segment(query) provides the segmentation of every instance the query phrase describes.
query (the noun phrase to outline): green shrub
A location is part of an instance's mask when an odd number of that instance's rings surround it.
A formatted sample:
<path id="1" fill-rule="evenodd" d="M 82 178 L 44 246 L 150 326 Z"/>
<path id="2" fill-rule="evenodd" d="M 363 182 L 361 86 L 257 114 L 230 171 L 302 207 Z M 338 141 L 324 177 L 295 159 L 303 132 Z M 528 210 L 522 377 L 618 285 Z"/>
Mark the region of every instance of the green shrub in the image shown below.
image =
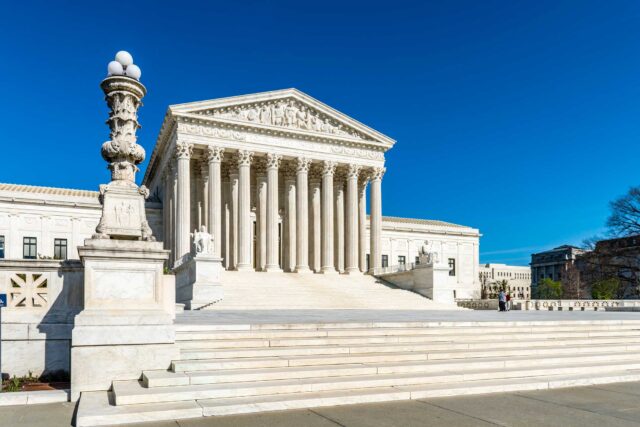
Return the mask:
<path id="1" fill-rule="evenodd" d="M 616 298 L 620 288 L 620 283 L 619 279 L 615 278 L 611 278 L 607 279 L 601 280 L 595 282 L 592 287 L 592 298 L 600 300 L 608 300 Z"/>
<path id="2" fill-rule="evenodd" d="M 545 278 L 537 285 L 536 294 L 536 299 L 560 299 L 562 296 L 562 287 L 561 282 L 553 280 L 549 278 Z"/>

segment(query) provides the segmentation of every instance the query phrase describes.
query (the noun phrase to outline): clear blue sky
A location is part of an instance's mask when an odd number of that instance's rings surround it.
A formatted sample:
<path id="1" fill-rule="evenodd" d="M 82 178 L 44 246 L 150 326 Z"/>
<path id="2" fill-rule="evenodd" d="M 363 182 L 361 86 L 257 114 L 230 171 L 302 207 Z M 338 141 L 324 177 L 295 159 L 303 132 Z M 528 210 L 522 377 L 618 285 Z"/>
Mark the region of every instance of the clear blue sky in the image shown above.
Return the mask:
<path id="1" fill-rule="evenodd" d="M 389 215 L 438 219 L 474 226 L 481 230 L 481 261 L 528 264 L 530 252 L 565 243 L 575 243 L 602 230 L 610 200 L 640 182 L 640 2 L 634 1 L 395 1 L 376 6 L 375 2 L 179 1 L 80 2 L 3 2 L 0 19 L 2 103 L 0 116 L 2 148 L 1 182 L 95 189 L 109 178 L 98 148 L 108 137 L 105 106 L 99 85 L 116 50 L 128 49 L 142 69 L 142 80 L 150 91 L 141 112 L 140 141 L 150 155 L 167 105 L 290 87 L 297 88 L 399 141 L 388 154 L 388 171 L 383 182 L 383 213 Z"/>

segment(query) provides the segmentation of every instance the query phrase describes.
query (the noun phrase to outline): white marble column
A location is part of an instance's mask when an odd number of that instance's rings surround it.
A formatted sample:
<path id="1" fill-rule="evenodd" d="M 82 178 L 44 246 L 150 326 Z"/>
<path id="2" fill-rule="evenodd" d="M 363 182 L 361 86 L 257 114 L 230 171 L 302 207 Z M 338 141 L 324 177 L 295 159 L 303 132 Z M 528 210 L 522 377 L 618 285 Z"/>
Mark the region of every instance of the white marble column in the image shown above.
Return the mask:
<path id="1" fill-rule="evenodd" d="M 206 158 L 208 166 L 208 185 L 206 189 L 208 194 L 206 199 L 207 203 L 207 208 L 206 223 L 208 232 L 212 234 L 214 239 L 214 256 L 220 257 L 222 252 L 222 223 L 221 219 L 222 211 L 221 169 L 221 164 L 224 154 L 224 148 L 208 146 L 206 153 Z"/>
<path id="2" fill-rule="evenodd" d="M 257 248 L 256 252 L 257 256 L 256 264 L 258 271 L 264 271 L 266 263 L 267 243 L 266 237 L 267 229 L 266 214 L 267 216 L 267 178 L 266 163 L 264 158 L 260 158 L 255 161 L 256 185 L 256 233 L 257 231 L 256 242 Z"/>
<path id="3" fill-rule="evenodd" d="M 386 169 L 382 167 L 377 167 L 372 170 L 370 192 L 370 236 L 371 240 L 370 245 L 370 266 L 374 274 L 382 267 L 381 251 L 382 214 L 381 187 L 381 181 Z"/>
<path id="4" fill-rule="evenodd" d="M 298 273 L 305 273 L 310 272 L 308 260 L 309 248 L 309 229 L 308 225 L 309 215 L 308 203 L 309 199 L 308 192 L 308 173 L 310 165 L 310 160 L 300 157 L 296 159 L 296 177 L 297 181 L 296 192 L 296 209 L 297 213 L 296 218 L 297 222 L 296 239 L 296 264 L 295 271 Z"/>
<path id="5" fill-rule="evenodd" d="M 171 193 L 170 195 L 171 185 L 171 172 L 168 166 L 167 166 L 164 172 L 163 179 L 163 196 L 162 200 L 163 220 L 163 245 L 164 249 L 170 249 L 170 241 L 169 237 L 170 229 L 170 201 Z"/>
<path id="6" fill-rule="evenodd" d="M 366 273 L 367 271 L 366 258 L 367 248 L 369 244 L 366 233 L 366 223 L 367 219 L 366 210 L 366 190 L 369 178 L 368 175 L 361 173 L 358 185 L 358 212 L 359 232 L 359 243 L 358 247 L 359 251 L 359 266 L 361 272 Z"/>
<path id="7" fill-rule="evenodd" d="M 334 175 L 334 231 L 334 264 L 337 271 L 341 273 L 345 271 L 345 194 L 344 190 L 345 182 L 345 175 L 342 169 L 338 169 Z"/>
<path id="8" fill-rule="evenodd" d="M 358 237 L 359 233 L 358 184 L 358 175 L 360 170 L 360 166 L 352 164 L 348 167 L 347 173 L 346 212 L 346 223 L 345 227 L 346 241 L 345 271 L 349 274 L 359 273 L 359 255 L 358 251 L 359 241 Z"/>
<path id="9" fill-rule="evenodd" d="M 190 221 L 191 217 L 190 186 L 190 160 L 193 150 L 193 144 L 181 142 L 176 144 L 177 180 L 177 211 L 176 226 L 177 230 L 176 235 L 176 260 L 180 260 L 184 255 L 190 253 Z"/>
<path id="10" fill-rule="evenodd" d="M 234 157 L 230 163 L 229 167 L 230 193 L 230 205 L 229 203 L 230 210 L 229 215 L 230 213 L 230 261 L 229 269 L 235 269 L 238 261 L 238 207 L 239 185 L 239 173 L 235 154 Z"/>
<path id="11" fill-rule="evenodd" d="M 246 271 L 253 270 L 251 262 L 251 249 L 252 245 L 251 238 L 251 229 L 252 225 L 251 218 L 251 213 L 250 194 L 251 190 L 250 183 L 250 165 L 253 158 L 253 152 L 243 150 L 239 150 L 237 154 L 237 163 L 239 174 L 238 207 L 238 261 L 236 267 L 237 271 Z"/>
<path id="12" fill-rule="evenodd" d="M 208 162 L 206 158 L 199 162 L 200 168 L 200 185 L 201 185 L 199 189 L 201 205 L 201 215 L 199 227 L 203 224 L 206 228 L 209 233 L 211 230 L 208 221 L 208 217 L 209 205 L 208 201 L 209 197 L 209 183 L 210 179 L 209 172 L 209 167 Z M 205 154 L 206 157 L 206 151 Z"/>
<path id="13" fill-rule="evenodd" d="M 279 264 L 279 248 L 278 242 L 279 238 L 278 227 L 278 214 L 279 210 L 278 197 L 278 170 L 283 156 L 270 153 L 267 156 L 267 213 L 266 217 L 267 225 L 267 251 L 265 271 L 270 272 L 282 272 L 281 268 Z"/>
<path id="14" fill-rule="evenodd" d="M 297 250 L 296 249 L 297 241 L 296 236 L 297 226 L 296 203 L 296 166 L 289 163 L 284 170 L 284 186 L 285 196 L 284 223 L 284 270 L 290 272 L 295 271 Z"/>
<path id="15" fill-rule="evenodd" d="M 221 237 L 221 255 L 223 259 L 223 266 L 227 269 L 231 269 L 231 225 L 232 221 L 231 210 L 231 187 L 229 175 L 229 163 L 227 162 L 221 164 L 221 176 L 222 198 L 221 221 L 222 228 Z"/>
<path id="16" fill-rule="evenodd" d="M 310 231 L 309 235 L 310 241 L 309 250 L 312 270 L 317 273 L 321 272 L 322 262 L 322 221 L 321 198 L 321 187 L 322 177 L 321 170 L 315 165 L 310 169 L 309 184 L 309 196 L 310 210 L 309 214 L 310 222 Z"/>
<path id="17" fill-rule="evenodd" d="M 322 172 L 322 265 L 321 272 L 327 274 L 336 273 L 334 262 L 334 206 L 333 183 L 333 178 L 336 166 L 336 163 L 331 161 L 324 161 Z"/>
<path id="18" fill-rule="evenodd" d="M 173 267 L 176 258 L 177 250 L 176 244 L 177 240 L 177 211 L 178 209 L 177 204 L 178 182 L 178 172 L 177 167 L 176 160 L 173 160 L 171 164 L 171 187 L 171 226 L 170 224 L 171 230 L 170 234 L 171 236 L 171 255 L 170 262 Z"/>

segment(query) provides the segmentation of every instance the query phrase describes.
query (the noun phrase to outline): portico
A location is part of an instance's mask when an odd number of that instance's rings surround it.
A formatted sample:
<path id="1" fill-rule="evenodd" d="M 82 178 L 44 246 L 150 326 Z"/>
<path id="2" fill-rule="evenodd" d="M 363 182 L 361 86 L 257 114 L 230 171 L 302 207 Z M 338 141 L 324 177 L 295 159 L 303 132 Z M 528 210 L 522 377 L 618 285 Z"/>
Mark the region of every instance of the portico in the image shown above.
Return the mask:
<path id="1" fill-rule="evenodd" d="M 190 232 L 202 224 L 214 235 L 214 255 L 223 257 L 226 270 L 336 274 L 340 273 L 359 274 L 382 266 L 381 246 L 382 206 L 381 182 L 384 172 L 384 153 L 393 146 L 395 141 L 294 89 L 170 106 L 143 182 L 163 199 L 165 226 L 165 248 L 172 251 L 171 265 L 176 266 L 190 249 Z M 370 181 L 370 242 L 366 238 L 366 190 Z M 371 261 L 369 266 L 365 260 L 370 245 Z"/>

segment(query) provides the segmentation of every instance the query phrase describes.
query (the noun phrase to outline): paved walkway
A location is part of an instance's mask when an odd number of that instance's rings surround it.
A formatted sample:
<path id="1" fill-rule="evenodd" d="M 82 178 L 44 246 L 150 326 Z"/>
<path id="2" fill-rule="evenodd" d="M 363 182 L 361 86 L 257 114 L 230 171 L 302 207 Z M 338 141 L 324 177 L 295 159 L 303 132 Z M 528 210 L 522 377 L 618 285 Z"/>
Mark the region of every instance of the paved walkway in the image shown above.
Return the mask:
<path id="1" fill-rule="evenodd" d="M 501 312 L 490 310 L 485 311 L 481 310 L 355 310 L 215 310 L 187 311 L 177 316 L 176 323 L 187 324 L 278 323 L 345 322 L 432 322 L 446 322 L 455 321 L 472 322 L 495 321 L 554 321 L 563 320 L 567 321 L 590 320 L 640 320 L 640 312 L 572 311 L 517 311 Z"/>
<path id="2" fill-rule="evenodd" d="M 595 427 L 640 426 L 640 383 L 622 383 L 608 385 L 556 390 L 483 395 L 336 407 L 235 416 L 155 423 L 137 424 L 136 427 L 342 427 L 382 427 L 469 426 L 532 426 Z M 0 426 L 65 427 L 70 426 L 75 404 L 58 404 L 0 407 Z"/>

